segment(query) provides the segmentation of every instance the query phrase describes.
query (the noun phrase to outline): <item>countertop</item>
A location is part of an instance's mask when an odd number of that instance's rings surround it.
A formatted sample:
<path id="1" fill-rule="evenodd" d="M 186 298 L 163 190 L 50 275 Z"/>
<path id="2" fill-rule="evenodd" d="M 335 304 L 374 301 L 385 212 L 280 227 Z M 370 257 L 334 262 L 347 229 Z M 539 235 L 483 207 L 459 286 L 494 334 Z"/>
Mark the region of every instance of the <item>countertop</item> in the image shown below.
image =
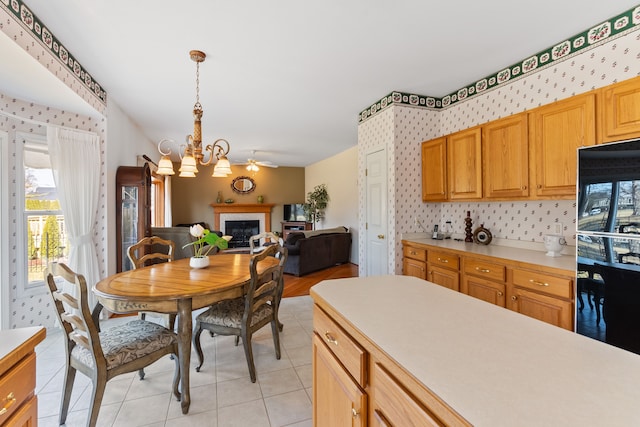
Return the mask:
<path id="1" fill-rule="evenodd" d="M 479 426 L 621 426 L 640 425 L 640 356 L 485 302 L 414 277 L 389 275 L 323 281 L 310 289 L 316 303 L 327 304 L 343 315 L 345 319 L 418 380 L 441 398 L 472 424 Z M 490 252 L 496 248 L 486 247 Z"/>
<path id="2" fill-rule="evenodd" d="M 556 257 L 546 256 L 545 250 L 535 250 L 512 246 L 496 244 L 492 243 L 488 245 L 458 241 L 452 239 L 440 240 L 419 237 L 403 236 L 403 240 L 410 242 L 465 252 L 469 254 L 478 254 L 507 260 L 539 265 L 575 272 L 576 266 L 575 248 L 569 246 L 566 250 L 574 253 Z"/>
<path id="3" fill-rule="evenodd" d="M 39 326 L 5 330 L 0 331 L 0 376 L 26 355 L 30 353 L 35 347 L 39 343 L 46 337 L 46 331 L 44 327 Z"/>

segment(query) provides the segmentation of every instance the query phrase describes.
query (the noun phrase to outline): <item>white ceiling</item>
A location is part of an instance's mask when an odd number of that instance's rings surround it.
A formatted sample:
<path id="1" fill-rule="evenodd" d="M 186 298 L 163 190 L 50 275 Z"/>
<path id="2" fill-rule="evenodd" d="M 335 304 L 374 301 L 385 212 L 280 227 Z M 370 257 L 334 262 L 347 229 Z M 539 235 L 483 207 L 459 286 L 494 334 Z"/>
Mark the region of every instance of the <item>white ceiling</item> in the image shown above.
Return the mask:
<path id="1" fill-rule="evenodd" d="M 27 5 L 107 92 L 109 101 L 117 103 L 142 129 L 151 140 L 174 139 L 179 145 L 193 129 L 191 112 L 195 99 L 195 63 L 188 58 L 190 49 L 205 51 L 207 59 L 200 67 L 200 99 L 204 109 L 203 144 L 226 137 L 231 145 L 230 160 L 245 161 L 255 149 L 255 158 L 284 166 L 306 166 L 357 145 L 357 114 L 389 92 L 398 91 L 440 97 L 525 58 L 637 5 L 637 0 L 538 0 L 534 2 L 515 2 L 511 0 L 459 1 L 397 0 L 331 0 L 313 3 L 297 0 L 235 0 L 185 0 L 178 2 L 162 0 L 26 0 Z M 49 77 L 33 78 L 36 74 L 48 75 L 47 71 L 12 46 L 6 35 L 0 38 L 0 93 L 85 114 L 88 107 Z M 158 153 L 146 153 L 157 159 Z"/>

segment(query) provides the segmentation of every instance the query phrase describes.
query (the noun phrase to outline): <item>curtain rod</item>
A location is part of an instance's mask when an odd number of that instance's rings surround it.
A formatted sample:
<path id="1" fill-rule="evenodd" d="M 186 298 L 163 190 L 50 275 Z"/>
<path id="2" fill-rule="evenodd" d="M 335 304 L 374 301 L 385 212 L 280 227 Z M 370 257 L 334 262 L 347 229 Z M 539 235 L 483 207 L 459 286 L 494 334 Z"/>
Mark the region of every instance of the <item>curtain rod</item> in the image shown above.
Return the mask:
<path id="1" fill-rule="evenodd" d="M 0 110 L 0 115 L 4 116 L 25 122 L 43 126 L 48 127 L 52 127 L 70 130 L 76 131 L 82 133 L 93 135 L 99 135 L 95 132 L 73 128 L 65 126 L 48 123 L 32 119 L 25 118 L 17 115 Z"/>

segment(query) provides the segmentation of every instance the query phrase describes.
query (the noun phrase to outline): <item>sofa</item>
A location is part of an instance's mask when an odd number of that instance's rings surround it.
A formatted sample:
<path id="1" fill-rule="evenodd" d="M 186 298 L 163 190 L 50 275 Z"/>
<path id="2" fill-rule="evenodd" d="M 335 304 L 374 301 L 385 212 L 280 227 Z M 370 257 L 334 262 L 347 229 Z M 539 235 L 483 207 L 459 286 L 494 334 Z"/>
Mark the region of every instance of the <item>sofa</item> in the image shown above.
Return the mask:
<path id="1" fill-rule="evenodd" d="M 337 227 L 331 229 L 307 231 L 293 232 L 289 233 L 284 243 L 288 251 L 288 257 L 284 267 L 284 272 L 296 276 L 300 276 L 336 265 L 349 262 L 351 249 L 352 237 L 350 231 L 345 227 Z"/>

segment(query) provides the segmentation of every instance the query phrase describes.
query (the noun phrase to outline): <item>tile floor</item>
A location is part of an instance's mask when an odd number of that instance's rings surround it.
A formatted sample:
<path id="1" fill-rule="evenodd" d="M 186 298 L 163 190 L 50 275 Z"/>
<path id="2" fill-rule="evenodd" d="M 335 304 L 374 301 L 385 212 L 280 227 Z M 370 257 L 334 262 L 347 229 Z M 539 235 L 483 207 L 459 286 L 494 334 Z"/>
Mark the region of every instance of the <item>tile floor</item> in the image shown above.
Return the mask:
<path id="1" fill-rule="evenodd" d="M 312 426 L 311 388 L 312 384 L 311 369 L 312 299 L 307 296 L 282 299 L 280 319 L 284 325 L 281 340 L 282 358 L 276 360 L 270 326 L 264 327 L 252 338 L 257 374 L 257 383 L 251 383 L 242 346 L 234 346 L 234 337 L 211 337 L 205 332 L 201 337 L 205 360 L 200 372 L 195 372 L 196 356 L 192 351 L 190 380 L 191 384 L 191 405 L 188 415 L 181 414 L 180 402 L 176 401 L 171 392 L 174 362 L 166 357 L 145 369 L 146 377 L 141 382 L 135 373 L 121 375 L 108 382 L 99 415 L 98 426 L 135 427 L 139 426 L 158 427 L 198 426 L 215 427 L 240 426 L 265 427 L 288 426 Z M 52 329 L 43 343 L 37 346 L 37 384 L 39 427 L 57 426 L 64 370 L 64 350 L 61 329 Z M 90 380 L 79 372 L 76 376 L 66 427 L 85 426 L 91 392 Z M 102 321 L 103 329 L 116 322 L 130 319 L 122 318 Z"/>

